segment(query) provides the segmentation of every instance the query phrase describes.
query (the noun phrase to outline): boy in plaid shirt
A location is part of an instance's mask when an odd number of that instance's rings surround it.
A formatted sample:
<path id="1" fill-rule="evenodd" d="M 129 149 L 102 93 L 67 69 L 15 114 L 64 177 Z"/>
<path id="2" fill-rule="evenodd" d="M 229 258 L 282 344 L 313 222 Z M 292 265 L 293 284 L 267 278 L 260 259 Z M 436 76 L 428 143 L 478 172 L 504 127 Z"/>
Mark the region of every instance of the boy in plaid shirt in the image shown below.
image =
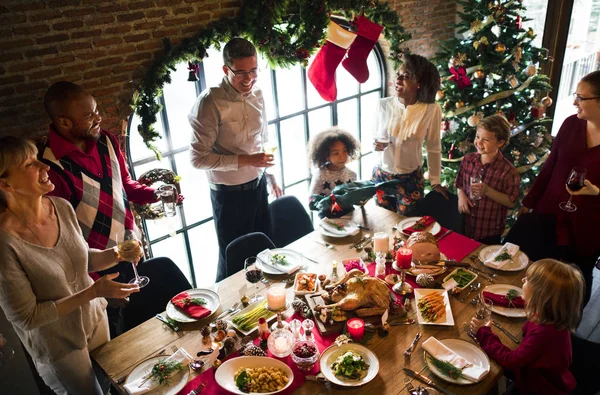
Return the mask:
<path id="1" fill-rule="evenodd" d="M 500 149 L 507 144 L 510 136 L 510 125 L 504 117 L 498 115 L 494 115 L 483 119 L 477 127 L 474 145 L 478 152 L 467 154 L 463 159 L 455 181 L 455 186 L 458 192 L 458 206 L 459 212 L 466 214 L 466 236 L 486 244 L 499 244 L 506 224 L 508 208 L 514 208 L 519 193 L 520 177 L 514 166 L 501 154 Z M 471 184 L 471 177 L 481 177 L 481 182 Z"/>

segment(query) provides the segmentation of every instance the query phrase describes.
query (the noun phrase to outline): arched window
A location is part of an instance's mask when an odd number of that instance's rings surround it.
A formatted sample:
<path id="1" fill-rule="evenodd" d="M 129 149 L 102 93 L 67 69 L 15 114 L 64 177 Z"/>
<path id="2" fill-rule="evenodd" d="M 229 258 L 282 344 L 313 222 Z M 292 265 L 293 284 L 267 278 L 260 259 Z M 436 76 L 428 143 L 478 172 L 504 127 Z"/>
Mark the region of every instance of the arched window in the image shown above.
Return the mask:
<path id="1" fill-rule="evenodd" d="M 145 221 L 144 227 L 149 240 L 152 256 L 168 256 L 176 262 L 195 287 L 208 286 L 214 282 L 218 258 L 218 245 L 214 228 L 209 190 L 204 171 L 195 169 L 191 166 L 188 153 L 191 130 L 187 116 L 198 94 L 207 87 L 218 85 L 223 77 L 221 53 L 211 48 L 200 66 L 199 82 L 188 82 L 187 63 L 181 63 L 171 75 L 172 82 L 165 86 L 160 100 L 163 108 L 154 127 L 163 137 L 155 142 L 162 153 L 163 161 L 157 161 L 153 153 L 146 147 L 137 131 L 139 118 L 132 115 L 129 125 L 128 150 L 132 176 L 136 177 L 153 168 L 169 168 L 181 177 L 181 188 L 186 200 L 174 220 Z M 304 68 L 298 65 L 287 69 L 270 69 L 264 59 L 259 58 L 260 73 L 257 85 L 262 88 L 267 107 L 269 131 L 276 138 L 279 148 L 275 155 L 277 163 L 274 172 L 285 194 L 294 195 L 307 204 L 311 171 L 307 156 L 307 143 L 312 135 L 333 125 L 338 125 L 354 134 L 362 145 L 361 157 L 349 165 L 361 179 L 368 179 L 377 156 L 372 151 L 372 135 L 375 124 L 375 105 L 385 92 L 385 61 L 380 47 L 376 46 L 368 58 L 370 77 L 366 83 L 360 84 L 340 65 L 336 73 L 338 93 L 336 102 L 328 103 L 321 98 L 308 79 Z"/>

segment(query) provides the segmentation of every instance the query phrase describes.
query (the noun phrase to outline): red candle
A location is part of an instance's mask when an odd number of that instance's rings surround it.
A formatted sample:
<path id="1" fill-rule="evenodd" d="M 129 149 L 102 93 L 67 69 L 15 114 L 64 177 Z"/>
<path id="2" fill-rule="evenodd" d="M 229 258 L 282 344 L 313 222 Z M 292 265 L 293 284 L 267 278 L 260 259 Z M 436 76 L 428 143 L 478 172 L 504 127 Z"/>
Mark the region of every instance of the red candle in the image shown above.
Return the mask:
<path id="1" fill-rule="evenodd" d="M 396 261 L 396 265 L 401 269 L 409 269 L 411 268 L 412 260 L 412 250 L 411 250 L 407 248 L 401 248 L 397 250 Z"/>
<path id="2" fill-rule="evenodd" d="M 347 326 L 348 332 L 353 339 L 355 340 L 359 340 L 364 336 L 364 332 L 365 328 L 363 319 L 357 318 L 352 318 L 347 321 Z"/>

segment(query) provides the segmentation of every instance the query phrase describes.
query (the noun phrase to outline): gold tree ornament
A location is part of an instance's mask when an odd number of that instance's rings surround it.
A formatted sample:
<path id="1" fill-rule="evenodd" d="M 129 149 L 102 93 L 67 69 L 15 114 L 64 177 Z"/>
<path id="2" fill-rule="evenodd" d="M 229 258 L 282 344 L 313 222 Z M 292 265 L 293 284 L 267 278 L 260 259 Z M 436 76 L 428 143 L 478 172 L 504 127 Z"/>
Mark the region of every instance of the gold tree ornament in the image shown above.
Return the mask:
<path id="1" fill-rule="evenodd" d="M 514 75 L 511 75 L 508 81 L 511 86 L 513 89 L 517 87 L 519 84 L 518 80 L 517 79 Z"/>
<path id="2" fill-rule="evenodd" d="M 506 51 L 506 47 L 505 44 L 501 43 L 497 43 L 495 47 L 495 51 L 499 53 L 504 53 Z"/>
<path id="3" fill-rule="evenodd" d="M 473 77 L 477 79 L 481 79 L 485 78 L 485 73 L 481 70 L 477 70 L 473 73 Z"/>
<path id="4" fill-rule="evenodd" d="M 476 33 L 482 30 L 483 28 L 483 22 L 478 19 L 476 19 L 471 23 L 470 27 L 472 28 L 470 30 L 474 33 Z"/>
<path id="5" fill-rule="evenodd" d="M 528 76 L 534 76 L 537 72 L 537 67 L 534 65 L 532 64 L 528 66 L 525 71 Z"/>
<path id="6" fill-rule="evenodd" d="M 548 96 L 543 97 L 540 102 L 544 107 L 549 107 L 553 104 L 553 100 Z"/>
<path id="7" fill-rule="evenodd" d="M 459 52 L 458 54 L 451 59 L 451 63 L 452 63 L 454 67 L 459 66 L 463 66 L 466 60 L 467 60 L 467 56 L 465 53 L 461 53 Z"/>
<path id="8" fill-rule="evenodd" d="M 435 96 L 436 101 L 438 101 L 442 100 L 445 96 L 445 95 L 444 91 L 440 90 L 438 90 L 436 94 L 436 98 Z"/>
<path id="9" fill-rule="evenodd" d="M 455 105 L 457 109 L 463 108 L 465 105 L 463 101 L 457 101 Z"/>
<path id="10" fill-rule="evenodd" d="M 479 117 L 476 115 L 471 115 L 468 119 L 467 121 L 468 125 L 472 127 L 476 127 L 480 122 L 481 121 Z M 461 151 L 462 151 L 464 152 L 465 151 L 461 149 Z M 459 148 L 460 150 L 460 145 Z"/>

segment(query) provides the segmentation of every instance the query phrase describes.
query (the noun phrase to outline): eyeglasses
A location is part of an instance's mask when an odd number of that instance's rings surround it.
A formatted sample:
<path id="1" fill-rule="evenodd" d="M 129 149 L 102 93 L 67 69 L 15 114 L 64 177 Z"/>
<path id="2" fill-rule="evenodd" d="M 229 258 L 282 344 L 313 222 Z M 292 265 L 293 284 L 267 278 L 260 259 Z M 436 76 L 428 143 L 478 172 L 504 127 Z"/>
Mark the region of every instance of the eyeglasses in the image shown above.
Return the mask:
<path id="1" fill-rule="evenodd" d="M 258 73 L 258 69 L 253 69 L 249 71 L 233 70 L 230 66 L 226 65 L 227 68 L 233 73 L 235 77 L 245 77 L 249 75 L 251 78 L 257 77 Z"/>
<path id="2" fill-rule="evenodd" d="M 576 93 L 573 93 L 573 97 L 575 102 L 577 103 L 581 103 L 583 101 L 593 100 L 596 99 L 600 99 L 600 97 L 599 96 L 593 97 L 585 98 L 581 96 Z"/>

